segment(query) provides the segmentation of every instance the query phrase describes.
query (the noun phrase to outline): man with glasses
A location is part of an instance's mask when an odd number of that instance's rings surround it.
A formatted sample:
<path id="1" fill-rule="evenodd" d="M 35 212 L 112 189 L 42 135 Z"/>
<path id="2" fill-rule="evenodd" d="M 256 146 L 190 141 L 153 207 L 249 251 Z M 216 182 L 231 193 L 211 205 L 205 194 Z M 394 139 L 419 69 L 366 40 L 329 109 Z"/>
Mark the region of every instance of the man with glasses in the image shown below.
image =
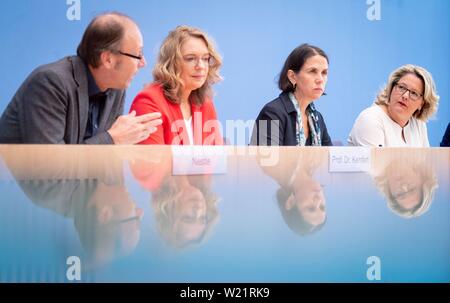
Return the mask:
<path id="1" fill-rule="evenodd" d="M 159 112 L 136 117 L 134 111 L 127 115 L 122 115 L 125 99 L 125 90 L 138 70 L 147 64 L 142 53 L 143 41 L 139 28 L 132 19 L 122 14 L 114 12 L 100 15 L 93 19 L 88 26 L 78 47 L 76 56 L 70 56 L 53 63 L 41 66 L 32 72 L 18 90 L 7 107 L 0 119 L 0 143 L 61 144 L 134 144 L 143 140 L 156 130 L 156 126 L 162 123 Z"/>

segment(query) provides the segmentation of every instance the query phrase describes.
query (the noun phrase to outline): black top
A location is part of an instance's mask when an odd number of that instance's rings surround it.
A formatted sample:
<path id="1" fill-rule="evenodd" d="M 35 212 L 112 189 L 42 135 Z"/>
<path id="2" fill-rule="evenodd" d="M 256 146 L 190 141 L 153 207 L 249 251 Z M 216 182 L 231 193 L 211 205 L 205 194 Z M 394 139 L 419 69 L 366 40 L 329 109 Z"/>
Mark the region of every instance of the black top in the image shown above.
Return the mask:
<path id="1" fill-rule="evenodd" d="M 441 147 L 450 147 L 450 122 L 447 127 L 444 135 L 440 144 Z"/>
<path id="2" fill-rule="evenodd" d="M 279 97 L 268 103 L 263 108 L 256 119 L 250 144 L 252 145 L 297 146 L 296 131 L 296 126 L 297 112 L 289 97 L 289 92 L 281 93 Z M 332 142 L 327 130 L 324 120 L 321 114 L 317 111 L 319 119 L 318 123 L 319 123 L 321 130 L 321 138 L 322 146 L 331 146 Z M 310 133 L 306 141 L 307 146 L 311 146 L 311 133 Z M 278 128 L 278 132 L 274 129 L 271 128 Z"/>

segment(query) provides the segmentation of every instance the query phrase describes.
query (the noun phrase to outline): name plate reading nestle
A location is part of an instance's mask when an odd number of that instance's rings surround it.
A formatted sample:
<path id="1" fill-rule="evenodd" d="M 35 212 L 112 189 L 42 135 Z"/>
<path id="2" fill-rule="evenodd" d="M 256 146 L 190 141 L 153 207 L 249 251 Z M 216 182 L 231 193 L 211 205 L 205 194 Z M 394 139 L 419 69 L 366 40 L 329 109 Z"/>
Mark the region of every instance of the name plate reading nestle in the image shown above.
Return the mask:
<path id="1" fill-rule="evenodd" d="M 227 171 L 227 160 L 225 147 L 221 146 L 174 146 L 172 148 L 172 153 L 173 157 L 172 162 L 173 166 L 172 173 L 174 175 L 189 175 L 212 174 L 225 174 Z"/>

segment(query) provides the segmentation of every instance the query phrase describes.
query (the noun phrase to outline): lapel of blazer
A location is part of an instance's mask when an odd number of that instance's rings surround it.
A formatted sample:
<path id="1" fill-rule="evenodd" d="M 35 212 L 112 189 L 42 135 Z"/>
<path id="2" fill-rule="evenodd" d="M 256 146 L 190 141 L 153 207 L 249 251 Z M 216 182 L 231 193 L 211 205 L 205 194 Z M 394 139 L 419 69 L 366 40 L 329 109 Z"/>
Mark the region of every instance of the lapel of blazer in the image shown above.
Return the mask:
<path id="1" fill-rule="evenodd" d="M 280 96 L 279 96 L 282 101 L 282 103 L 285 109 L 288 114 L 295 113 L 296 116 L 297 112 L 289 97 L 289 93 L 281 93 Z"/>
<path id="2" fill-rule="evenodd" d="M 282 102 L 284 108 L 287 113 L 287 114 L 289 121 L 285 121 L 292 127 L 286 129 L 289 130 L 285 134 L 285 144 L 290 145 L 295 145 L 297 144 L 296 137 L 296 129 L 297 111 L 291 101 L 288 93 L 285 92 L 280 94 L 280 98 Z"/>
<path id="3" fill-rule="evenodd" d="M 79 143 L 83 142 L 84 136 L 86 129 L 87 122 L 88 116 L 89 104 L 88 87 L 86 66 L 82 60 L 82 59 L 77 56 L 68 57 L 72 64 L 74 79 L 78 86 L 77 90 L 78 100 L 78 106 L 79 116 L 78 120 L 79 124 L 79 131 L 77 141 Z"/>
<path id="4" fill-rule="evenodd" d="M 173 137 L 178 137 L 178 141 L 183 141 L 183 145 L 189 145 L 185 143 L 183 133 L 180 132 L 179 126 L 180 120 L 184 125 L 184 119 L 182 114 L 180 105 L 179 104 L 175 104 L 170 101 L 166 99 L 165 99 L 169 106 L 170 116 L 171 114 L 171 119 L 170 132 L 175 133 Z M 175 123 L 174 125 L 176 126 L 175 131 L 172 131 L 172 124 Z M 183 127 L 183 131 L 185 131 L 185 127 Z"/>

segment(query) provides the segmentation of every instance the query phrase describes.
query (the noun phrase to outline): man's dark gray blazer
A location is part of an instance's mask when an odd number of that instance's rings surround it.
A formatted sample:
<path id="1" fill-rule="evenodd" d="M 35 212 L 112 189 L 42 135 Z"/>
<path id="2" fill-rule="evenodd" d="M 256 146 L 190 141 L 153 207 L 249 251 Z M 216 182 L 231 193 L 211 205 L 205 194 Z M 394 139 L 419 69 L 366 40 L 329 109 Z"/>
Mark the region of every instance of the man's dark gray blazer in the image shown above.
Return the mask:
<path id="1" fill-rule="evenodd" d="M 108 96 L 103 107 L 100 117 L 98 133 L 90 138 L 84 140 L 88 118 L 89 104 L 87 72 L 85 63 L 78 56 L 71 56 L 50 64 L 40 66 L 29 75 L 10 102 L 0 119 L 0 143 L 58 144 L 114 144 L 113 140 L 107 131 L 123 111 L 125 95 L 125 90 L 108 90 Z"/>

